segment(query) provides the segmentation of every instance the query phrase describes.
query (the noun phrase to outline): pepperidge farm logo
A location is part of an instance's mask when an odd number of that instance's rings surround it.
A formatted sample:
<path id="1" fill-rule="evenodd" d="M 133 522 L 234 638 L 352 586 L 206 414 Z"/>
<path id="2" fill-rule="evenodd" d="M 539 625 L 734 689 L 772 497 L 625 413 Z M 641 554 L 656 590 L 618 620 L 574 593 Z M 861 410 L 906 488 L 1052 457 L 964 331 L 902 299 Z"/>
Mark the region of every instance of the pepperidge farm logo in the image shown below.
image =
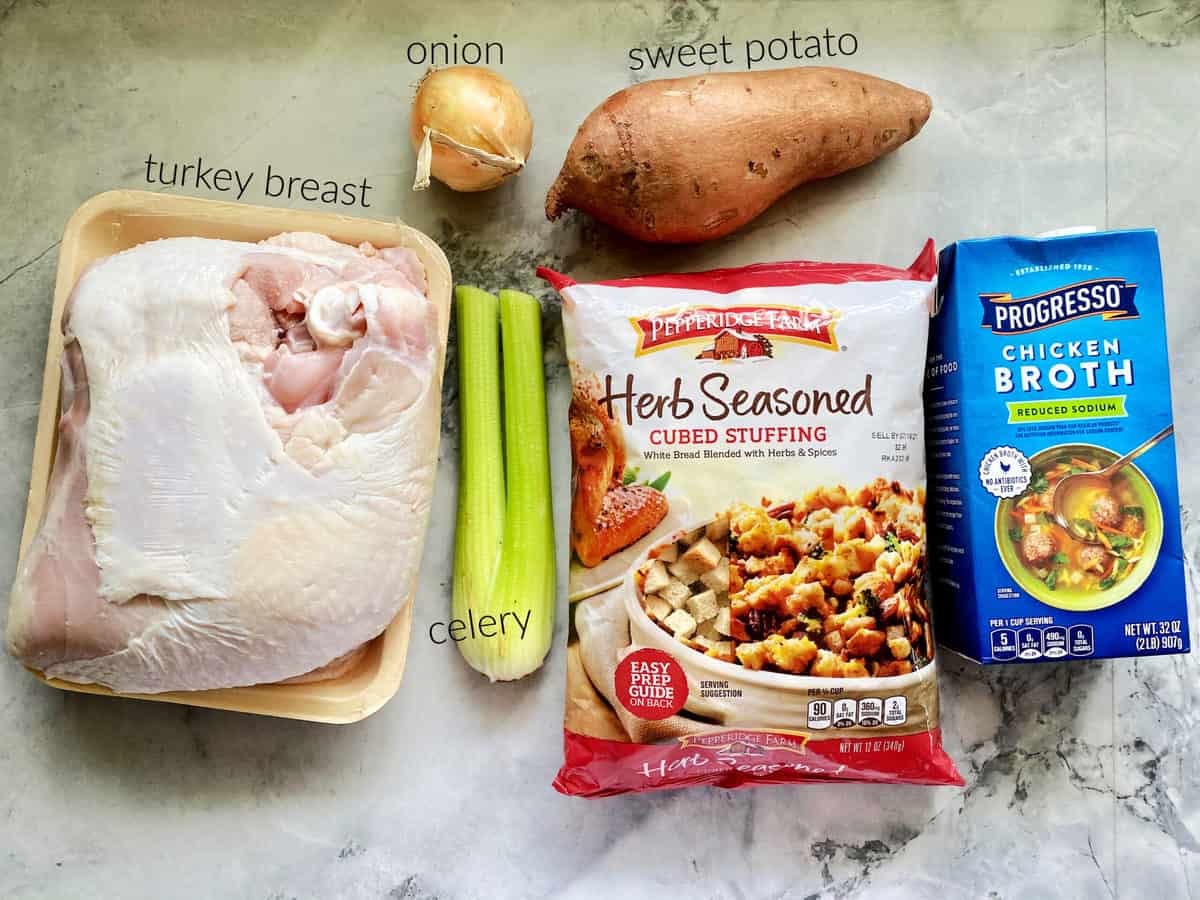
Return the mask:
<path id="1" fill-rule="evenodd" d="M 1137 285 L 1120 278 L 1107 278 L 1087 281 L 1024 297 L 1015 298 L 1009 293 L 980 293 L 983 310 L 982 327 L 996 334 L 1021 334 L 1092 316 L 1100 316 L 1104 321 L 1134 319 L 1139 316 L 1133 300 Z"/>
<path id="2" fill-rule="evenodd" d="M 635 353 L 638 357 L 666 348 L 695 343 L 705 344 L 696 358 L 704 360 L 726 360 L 760 358 L 773 358 L 775 341 L 793 342 L 834 351 L 839 349 L 835 332 L 838 312 L 830 309 L 782 306 L 712 307 L 705 306 L 689 306 L 629 319 L 639 338 Z"/>

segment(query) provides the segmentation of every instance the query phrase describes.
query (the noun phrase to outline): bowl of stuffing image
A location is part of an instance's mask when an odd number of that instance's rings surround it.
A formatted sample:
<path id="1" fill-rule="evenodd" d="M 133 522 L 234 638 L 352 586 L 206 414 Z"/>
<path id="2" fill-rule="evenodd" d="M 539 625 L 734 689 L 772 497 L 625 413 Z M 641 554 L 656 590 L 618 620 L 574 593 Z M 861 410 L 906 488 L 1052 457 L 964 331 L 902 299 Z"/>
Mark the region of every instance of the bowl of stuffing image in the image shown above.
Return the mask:
<path id="1" fill-rule="evenodd" d="M 923 727 L 936 718 L 932 635 L 925 586 L 924 495 L 878 478 L 855 492 L 840 486 L 815 489 L 802 500 L 759 506 L 738 504 L 649 548 L 630 569 L 621 587 L 633 645 L 668 652 L 685 670 L 689 687 L 686 712 L 730 726 L 808 728 L 810 696 L 904 698 L 905 720 Z M 906 724 L 898 720 L 878 721 L 875 700 L 831 725 L 836 728 Z"/>

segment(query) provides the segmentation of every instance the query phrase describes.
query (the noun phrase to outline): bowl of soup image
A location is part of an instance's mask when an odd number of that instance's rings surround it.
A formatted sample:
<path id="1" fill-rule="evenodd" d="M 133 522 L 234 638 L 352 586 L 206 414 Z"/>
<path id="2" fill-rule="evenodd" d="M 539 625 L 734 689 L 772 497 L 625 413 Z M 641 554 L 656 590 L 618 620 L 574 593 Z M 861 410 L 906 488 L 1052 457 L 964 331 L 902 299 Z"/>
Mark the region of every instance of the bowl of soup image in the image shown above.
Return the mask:
<path id="1" fill-rule="evenodd" d="M 1021 495 L 998 503 L 995 524 L 995 539 L 1007 571 L 1022 589 L 1043 604 L 1070 611 L 1089 611 L 1112 606 L 1130 596 L 1145 582 L 1155 565 L 1162 541 L 1162 511 L 1158 496 L 1144 473 L 1133 464 L 1125 465 L 1106 485 L 1099 480 L 1069 494 L 1064 514 L 1073 527 L 1069 532 L 1053 520 L 1053 497 L 1057 484 L 1068 475 L 1103 469 L 1120 457 L 1115 451 L 1094 445 L 1073 443 L 1048 448 L 1031 457 L 1031 483 Z M 1078 539 L 1077 534 L 1096 535 L 1103 542 L 1095 545 Z"/>

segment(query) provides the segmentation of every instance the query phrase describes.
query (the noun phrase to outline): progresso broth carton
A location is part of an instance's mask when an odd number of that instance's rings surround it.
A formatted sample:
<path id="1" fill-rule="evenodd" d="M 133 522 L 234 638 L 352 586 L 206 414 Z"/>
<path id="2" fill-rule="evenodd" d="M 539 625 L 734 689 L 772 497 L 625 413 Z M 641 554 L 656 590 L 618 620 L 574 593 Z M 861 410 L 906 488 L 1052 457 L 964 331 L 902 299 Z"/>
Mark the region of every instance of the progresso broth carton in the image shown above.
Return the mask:
<path id="1" fill-rule="evenodd" d="M 1036 238 L 1003 237 L 958 242 L 942 251 L 938 308 L 932 330 L 926 392 L 929 463 L 929 539 L 940 643 L 983 663 L 1114 657 L 1187 652 L 1189 647 L 1160 261 L 1155 231 L 1139 230 Z"/>

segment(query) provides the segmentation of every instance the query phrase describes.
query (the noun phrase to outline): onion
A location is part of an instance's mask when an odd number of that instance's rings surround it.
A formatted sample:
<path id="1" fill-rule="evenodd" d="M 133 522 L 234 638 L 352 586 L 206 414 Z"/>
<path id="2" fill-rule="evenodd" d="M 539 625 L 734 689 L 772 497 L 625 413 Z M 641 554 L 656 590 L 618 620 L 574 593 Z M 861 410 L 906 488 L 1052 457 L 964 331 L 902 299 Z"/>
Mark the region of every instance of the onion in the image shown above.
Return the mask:
<path id="1" fill-rule="evenodd" d="M 533 122 L 523 98 L 508 80 L 487 68 L 472 66 L 456 66 L 429 72 L 421 82 L 413 102 L 410 133 L 414 148 L 418 153 L 414 191 L 428 188 L 430 175 L 457 191 L 471 192 L 492 189 L 524 166 L 532 145 Z"/>

